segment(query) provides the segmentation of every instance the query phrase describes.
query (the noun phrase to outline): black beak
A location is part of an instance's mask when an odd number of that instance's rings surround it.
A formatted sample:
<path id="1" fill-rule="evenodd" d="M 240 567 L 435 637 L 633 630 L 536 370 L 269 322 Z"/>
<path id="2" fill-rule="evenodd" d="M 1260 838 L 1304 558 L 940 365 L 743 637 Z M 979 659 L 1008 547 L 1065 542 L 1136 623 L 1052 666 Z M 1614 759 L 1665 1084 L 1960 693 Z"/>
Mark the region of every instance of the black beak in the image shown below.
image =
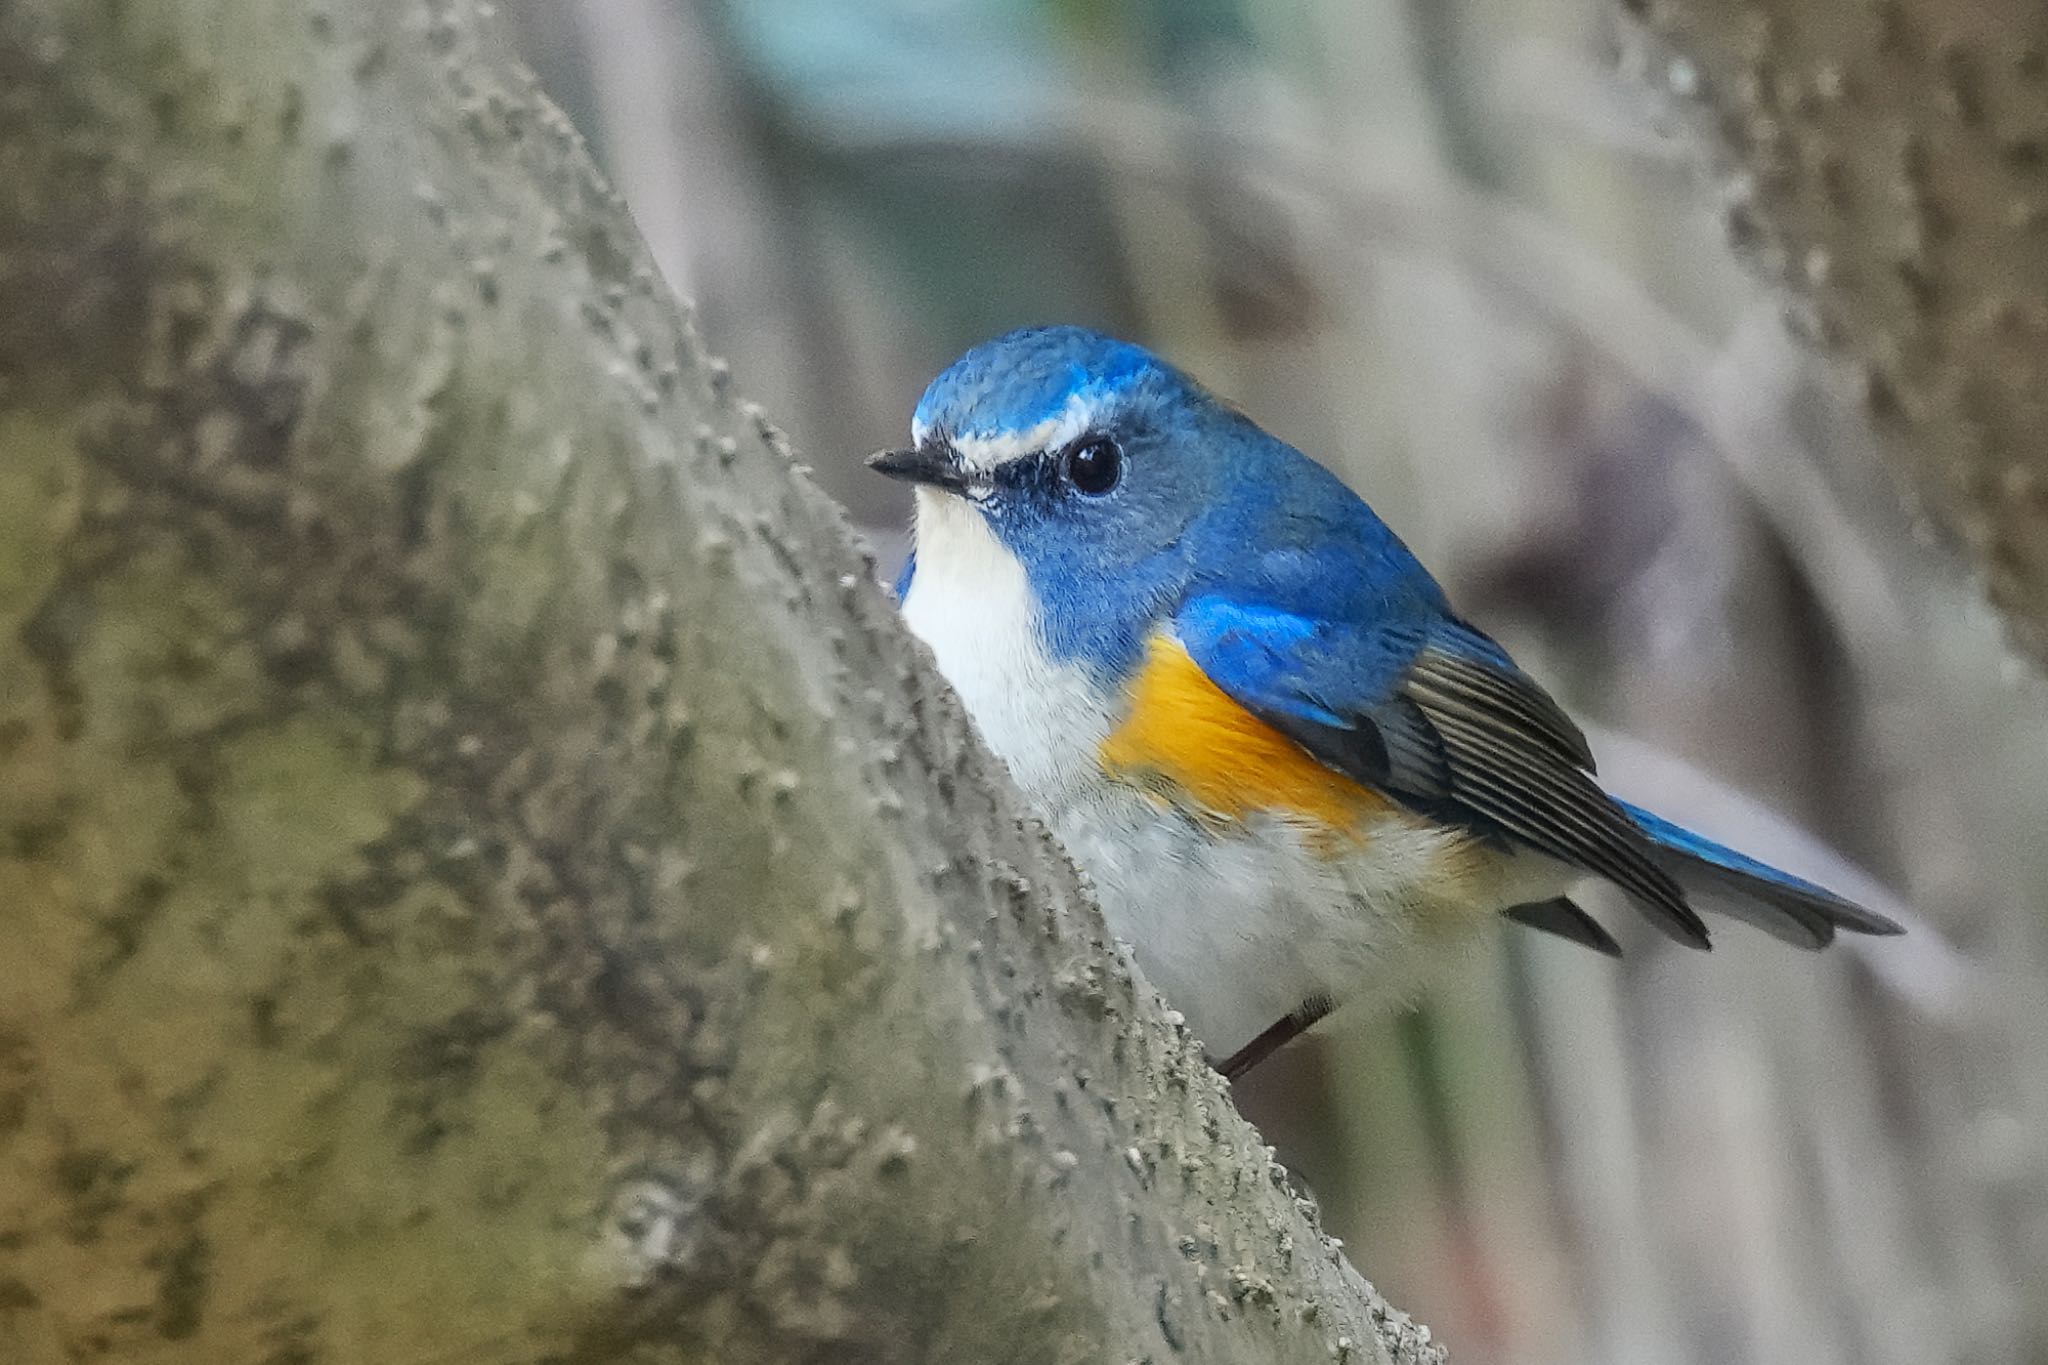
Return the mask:
<path id="1" fill-rule="evenodd" d="M 869 468 L 890 478 L 960 494 L 965 493 L 967 482 L 954 454 L 945 444 L 880 452 L 868 458 Z"/>

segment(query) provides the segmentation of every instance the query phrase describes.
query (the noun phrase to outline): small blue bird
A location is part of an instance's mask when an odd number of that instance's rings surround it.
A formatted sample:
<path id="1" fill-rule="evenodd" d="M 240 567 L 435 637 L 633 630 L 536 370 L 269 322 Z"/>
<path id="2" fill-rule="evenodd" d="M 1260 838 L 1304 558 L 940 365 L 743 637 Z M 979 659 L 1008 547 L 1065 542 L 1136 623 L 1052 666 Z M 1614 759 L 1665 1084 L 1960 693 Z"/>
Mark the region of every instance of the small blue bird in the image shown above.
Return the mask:
<path id="1" fill-rule="evenodd" d="M 912 447 L 873 456 L 873 469 L 916 485 L 915 550 L 898 589 L 907 623 L 927 643 L 982 734 L 1094 883 L 1108 923 L 1233 1079 L 1346 1000 L 1411 1000 L 1449 949 L 1505 917 L 1611 955 L 1616 941 L 1565 894 L 1588 875 L 1609 881 L 1679 943 L 1710 946 L 1693 901 L 1814 949 L 1836 933 L 1896 934 L 1892 921 L 1606 795 L 1580 729 L 1492 639 L 1455 615 L 1438 583 L 1368 506 L 1333 475 L 1141 347 L 1070 326 L 1017 331 L 972 349 L 932 382 L 913 415 Z"/>

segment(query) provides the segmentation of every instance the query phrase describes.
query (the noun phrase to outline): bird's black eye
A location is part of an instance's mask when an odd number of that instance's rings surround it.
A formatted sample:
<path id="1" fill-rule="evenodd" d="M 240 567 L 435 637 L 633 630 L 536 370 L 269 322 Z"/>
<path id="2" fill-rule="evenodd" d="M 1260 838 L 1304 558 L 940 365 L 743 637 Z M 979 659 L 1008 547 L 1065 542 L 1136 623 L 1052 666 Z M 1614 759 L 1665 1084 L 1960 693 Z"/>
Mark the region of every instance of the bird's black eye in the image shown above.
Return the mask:
<path id="1" fill-rule="evenodd" d="M 1116 442 L 1108 437 L 1097 436 L 1083 439 L 1067 449 L 1063 461 L 1063 473 L 1076 490 L 1088 496 L 1102 496 L 1114 489 L 1120 480 L 1123 470 L 1123 453 Z"/>

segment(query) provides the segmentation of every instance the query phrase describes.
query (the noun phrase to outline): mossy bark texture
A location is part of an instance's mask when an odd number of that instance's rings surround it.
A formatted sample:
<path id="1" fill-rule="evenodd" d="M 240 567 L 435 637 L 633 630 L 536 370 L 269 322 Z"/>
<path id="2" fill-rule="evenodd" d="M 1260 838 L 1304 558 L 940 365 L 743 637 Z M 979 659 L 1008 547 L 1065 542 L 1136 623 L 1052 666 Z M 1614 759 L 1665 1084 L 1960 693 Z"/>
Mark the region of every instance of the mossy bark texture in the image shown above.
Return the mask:
<path id="1" fill-rule="evenodd" d="M 899 626 L 839 517 L 701 346 L 571 132 L 499 48 L 483 4 L 455 0 L 0 0 L 0 1360 L 193 1362 L 1428 1361 L 1436 1352 L 1349 1268 L 1171 1019 L 1130 979 L 1062 857 L 1032 826 Z"/>
<path id="2" fill-rule="evenodd" d="M 1657 82 L 1702 106 L 1730 167 L 1730 234 L 1796 301 L 1799 327 L 1850 362 L 1874 416 L 1887 431 L 1922 505 L 1967 553 L 2024 650 L 2048 663 L 2048 5 L 2038 0 L 1619 0 L 1655 39 L 1646 68 Z"/>

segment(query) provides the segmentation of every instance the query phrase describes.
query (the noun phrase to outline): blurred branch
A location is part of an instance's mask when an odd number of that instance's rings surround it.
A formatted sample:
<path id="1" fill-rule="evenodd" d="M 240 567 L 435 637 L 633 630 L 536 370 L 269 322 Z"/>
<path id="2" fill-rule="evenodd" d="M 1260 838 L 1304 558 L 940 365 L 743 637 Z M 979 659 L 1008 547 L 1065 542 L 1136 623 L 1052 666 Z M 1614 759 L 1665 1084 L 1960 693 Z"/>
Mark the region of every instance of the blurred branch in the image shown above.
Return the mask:
<path id="1" fill-rule="evenodd" d="M 987 1360 L 1434 1361 L 1440 1354 L 1347 1266 L 1185 1036 L 1112 952 L 1066 861 L 1034 828 L 871 582 L 871 569 L 759 412 L 735 400 L 567 125 L 505 57 L 481 0 L 162 0 L 144 7 L 12 0 L 0 22 L 0 940 L 0 1358 L 17 1365 L 106 1357 L 160 1361 L 921 1361 Z"/>
<path id="2" fill-rule="evenodd" d="M 1754 486 L 1753 472 L 1739 456 L 1738 443 L 1750 435 L 1743 419 L 1710 384 L 1721 355 L 1715 343 L 1661 304 L 1629 272 L 1605 260 L 1575 236 L 1498 194 L 1356 156 L 1340 160 L 1317 145 L 1275 131 L 1241 135 L 1204 149 L 1207 159 L 1199 167 L 1187 153 L 1198 127 L 1192 120 L 1148 102 L 1075 97 L 1063 107 L 1068 122 L 1043 143 L 992 145 L 983 141 L 906 135 L 892 122 L 839 121 L 831 131 L 839 146 L 875 158 L 937 158 L 973 165 L 1054 154 L 1108 162 L 1112 174 L 1183 188 L 1201 176 L 1218 177 L 1226 165 L 1243 193 L 1258 193 L 1303 215 L 1322 214 L 1350 243 L 1370 243 L 1448 266 L 1533 320 L 1573 337 L 1640 389 L 1657 396 L 1707 435 L 1745 485 Z"/>
<path id="3" fill-rule="evenodd" d="M 1779 0 L 1739 7 L 1693 0 L 1622 0 L 1643 23 L 1647 52 L 1634 62 L 1663 88 L 1698 104 L 1730 168 L 1729 229 L 1739 249 L 1808 308 L 1807 330 L 1852 364 L 1870 407 L 1936 521 L 1960 541 L 2028 653 L 2048 661 L 2048 8 L 2033 0 L 1956 5 L 1946 0 Z"/>
<path id="4" fill-rule="evenodd" d="M 1454 267 L 1536 318 L 1585 339 L 1640 386 L 1661 395 L 1710 431 L 1717 418 L 1698 381 L 1715 356 L 1711 343 L 1652 299 L 1627 273 L 1602 260 L 1572 236 L 1500 197 L 1444 179 L 1352 159 L 1340 164 L 1318 146 L 1277 133 L 1246 134 L 1203 149 L 1208 163 L 1198 167 L 1187 154 L 1198 124 L 1152 103 L 1075 97 L 1064 108 L 1069 122 L 1046 144 L 994 146 L 982 141 L 904 136 L 892 124 L 843 121 L 832 130 L 842 145 L 878 157 L 955 159 L 970 163 L 1047 154 L 1048 146 L 1111 162 L 1112 173 L 1182 187 L 1225 161 L 1244 183 L 1296 208 L 1328 214 L 1350 239 L 1403 248 Z"/>

